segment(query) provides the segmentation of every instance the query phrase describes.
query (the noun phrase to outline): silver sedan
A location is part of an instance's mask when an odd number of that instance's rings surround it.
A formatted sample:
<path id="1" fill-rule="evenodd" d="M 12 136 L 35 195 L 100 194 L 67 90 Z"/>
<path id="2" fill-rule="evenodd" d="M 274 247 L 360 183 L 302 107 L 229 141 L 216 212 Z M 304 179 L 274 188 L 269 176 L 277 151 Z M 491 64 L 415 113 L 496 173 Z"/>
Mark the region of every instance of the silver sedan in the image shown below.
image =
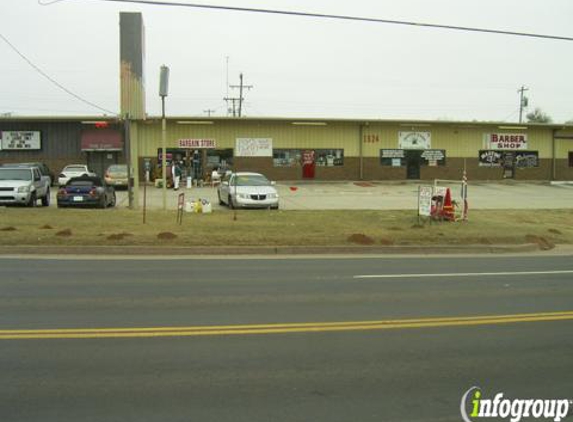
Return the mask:
<path id="1" fill-rule="evenodd" d="M 226 176 L 218 187 L 218 198 L 221 205 L 226 204 L 231 208 L 262 208 L 279 209 L 279 196 L 275 187 L 275 183 L 270 181 L 264 176 L 258 173 L 244 172 L 237 172 Z"/>

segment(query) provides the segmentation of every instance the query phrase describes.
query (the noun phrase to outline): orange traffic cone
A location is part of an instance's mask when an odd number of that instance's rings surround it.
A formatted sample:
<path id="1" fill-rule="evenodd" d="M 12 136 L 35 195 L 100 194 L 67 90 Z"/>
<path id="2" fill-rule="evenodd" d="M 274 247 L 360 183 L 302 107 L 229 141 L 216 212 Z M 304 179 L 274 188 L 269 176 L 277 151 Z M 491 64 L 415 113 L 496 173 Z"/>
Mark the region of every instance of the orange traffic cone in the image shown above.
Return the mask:
<path id="1" fill-rule="evenodd" d="M 443 211 L 443 218 L 449 221 L 454 221 L 455 218 L 454 213 L 454 208 L 452 203 L 451 194 L 450 188 L 447 188 L 444 200 Z"/>

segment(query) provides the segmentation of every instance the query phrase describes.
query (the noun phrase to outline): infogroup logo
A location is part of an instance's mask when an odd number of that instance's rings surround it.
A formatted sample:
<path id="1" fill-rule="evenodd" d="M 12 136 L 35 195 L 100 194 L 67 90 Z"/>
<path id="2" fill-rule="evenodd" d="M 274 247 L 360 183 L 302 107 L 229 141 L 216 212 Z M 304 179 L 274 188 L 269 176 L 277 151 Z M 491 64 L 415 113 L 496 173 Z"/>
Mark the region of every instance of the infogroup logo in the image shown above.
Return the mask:
<path id="1" fill-rule="evenodd" d="M 524 418 L 547 419 L 559 422 L 568 415 L 570 407 L 573 409 L 573 400 L 567 399 L 510 399 L 504 398 L 504 393 L 500 392 L 495 394 L 492 399 L 487 399 L 483 397 L 482 391 L 479 387 L 475 386 L 467 390 L 462 397 L 460 407 L 461 416 L 465 422 L 474 422 L 481 418 L 497 418 L 508 419 L 512 422 L 519 422 Z M 471 410 L 468 415 L 468 408 Z"/>

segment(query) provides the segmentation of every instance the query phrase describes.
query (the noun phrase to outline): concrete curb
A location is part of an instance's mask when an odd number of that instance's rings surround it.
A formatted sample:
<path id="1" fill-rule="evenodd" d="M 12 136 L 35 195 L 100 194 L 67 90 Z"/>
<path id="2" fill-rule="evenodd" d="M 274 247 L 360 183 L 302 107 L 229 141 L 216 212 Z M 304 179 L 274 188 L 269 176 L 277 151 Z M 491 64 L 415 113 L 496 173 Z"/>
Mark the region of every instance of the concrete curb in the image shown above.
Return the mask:
<path id="1" fill-rule="evenodd" d="M 422 246 L 418 245 L 406 246 L 338 246 L 327 247 L 319 246 L 285 246 L 273 247 L 263 246 L 259 247 L 253 246 L 238 247 L 234 246 L 224 247 L 195 247 L 117 246 L 94 246 L 76 247 L 54 246 L 0 246 L 0 255 L 104 255 L 108 256 L 127 255 L 164 256 L 200 256 L 231 255 L 235 256 L 248 255 L 376 255 L 422 255 L 445 254 L 483 254 L 536 252 L 540 250 L 539 245 L 535 244 L 521 244 L 519 245 L 432 245 Z"/>

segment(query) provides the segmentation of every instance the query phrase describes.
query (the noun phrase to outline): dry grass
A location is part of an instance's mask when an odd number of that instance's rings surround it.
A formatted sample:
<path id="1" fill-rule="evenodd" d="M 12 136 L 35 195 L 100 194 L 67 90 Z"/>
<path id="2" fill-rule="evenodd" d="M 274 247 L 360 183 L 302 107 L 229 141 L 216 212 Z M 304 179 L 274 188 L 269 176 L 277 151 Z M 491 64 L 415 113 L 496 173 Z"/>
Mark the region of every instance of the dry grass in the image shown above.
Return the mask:
<path id="1" fill-rule="evenodd" d="M 52 209 L 0 208 L 0 245 L 44 245 L 89 246 L 93 245 L 192 246 L 335 246 L 356 244 L 356 239 L 372 239 L 375 245 L 490 244 L 520 244 L 534 241 L 543 245 L 562 244 L 573 244 L 573 210 L 532 211 L 512 210 L 494 210 L 472 211 L 470 221 L 465 223 L 439 223 L 419 225 L 414 211 L 239 211 L 237 221 L 233 221 L 233 213 L 224 211 L 207 214 L 185 214 L 181 226 L 176 223 L 176 212 L 148 211 L 147 224 L 143 225 L 141 212 L 126 210 L 66 210 Z"/>

